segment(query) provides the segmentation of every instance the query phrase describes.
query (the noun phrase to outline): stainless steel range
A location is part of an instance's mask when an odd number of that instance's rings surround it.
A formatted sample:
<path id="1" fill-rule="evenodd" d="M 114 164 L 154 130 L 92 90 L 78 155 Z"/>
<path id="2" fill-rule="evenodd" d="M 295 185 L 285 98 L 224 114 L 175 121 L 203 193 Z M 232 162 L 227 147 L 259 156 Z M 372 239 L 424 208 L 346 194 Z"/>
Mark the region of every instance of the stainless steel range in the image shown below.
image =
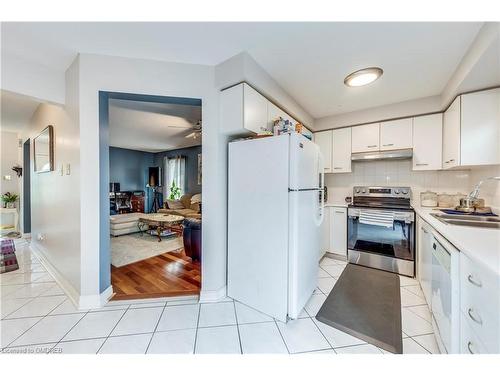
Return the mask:
<path id="1" fill-rule="evenodd" d="M 415 213 L 410 204 L 411 192 L 410 187 L 376 187 L 356 186 L 353 190 L 353 201 L 348 208 L 348 258 L 349 262 L 413 277 L 415 273 Z"/>

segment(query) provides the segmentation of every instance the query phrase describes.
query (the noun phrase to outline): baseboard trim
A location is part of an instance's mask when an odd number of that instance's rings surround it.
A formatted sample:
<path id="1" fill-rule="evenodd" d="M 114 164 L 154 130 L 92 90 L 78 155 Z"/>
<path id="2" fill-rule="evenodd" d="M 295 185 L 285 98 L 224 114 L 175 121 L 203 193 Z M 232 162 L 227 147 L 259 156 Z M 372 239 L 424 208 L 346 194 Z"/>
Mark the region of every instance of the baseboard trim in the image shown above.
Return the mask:
<path id="1" fill-rule="evenodd" d="M 79 296 L 79 301 L 78 305 L 79 309 L 89 309 L 102 307 L 109 301 L 113 294 L 113 289 L 111 285 L 101 293 L 96 295 L 87 295 Z"/>
<path id="2" fill-rule="evenodd" d="M 75 306 L 79 307 L 80 294 L 78 292 L 67 280 L 48 260 L 43 253 L 39 248 L 35 242 L 31 242 L 30 247 L 33 253 L 44 267 L 45 267 L 48 273 L 53 277 L 56 282 L 70 299 Z"/>
<path id="3" fill-rule="evenodd" d="M 227 294 L 226 290 L 226 286 L 223 286 L 223 287 L 217 290 L 213 291 L 206 291 L 202 290 L 200 291 L 200 295 L 199 302 L 202 303 L 213 302 L 217 302 L 225 298 Z"/>
<path id="4" fill-rule="evenodd" d="M 81 309 L 89 309 L 103 307 L 113 295 L 113 289 L 111 285 L 105 290 L 102 293 L 93 295 L 81 295 L 53 265 L 48 260 L 35 242 L 31 242 L 30 246 L 33 253 L 44 267 L 46 268 L 48 272 L 69 298 L 76 308 Z"/>

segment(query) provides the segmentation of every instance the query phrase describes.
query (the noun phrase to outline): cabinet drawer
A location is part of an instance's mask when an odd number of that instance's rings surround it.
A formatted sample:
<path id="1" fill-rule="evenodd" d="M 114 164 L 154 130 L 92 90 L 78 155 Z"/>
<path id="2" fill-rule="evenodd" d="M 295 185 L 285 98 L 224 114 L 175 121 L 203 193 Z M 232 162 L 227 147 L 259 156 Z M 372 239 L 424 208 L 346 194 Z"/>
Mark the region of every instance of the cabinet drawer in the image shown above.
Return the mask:
<path id="1" fill-rule="evenodd" d="M 460 354 L 486 354 L 488 353 L 486 349 L 479 339 L 477 335 L 468 323 L 465 315 L 461 313 L 460 336 Z"/>
<path id="2" fill-rule="evenodd" d="M 473 262 L 463 254 L 460 254 L 460 308 L 464 319 L 476 333 L 478 337 L 485 346 L 491 352 L 498 352 L 500 349 L 500 327 L 499 323 L 500 317 L 500 292 L 498 276 L 481 266 Z"/>

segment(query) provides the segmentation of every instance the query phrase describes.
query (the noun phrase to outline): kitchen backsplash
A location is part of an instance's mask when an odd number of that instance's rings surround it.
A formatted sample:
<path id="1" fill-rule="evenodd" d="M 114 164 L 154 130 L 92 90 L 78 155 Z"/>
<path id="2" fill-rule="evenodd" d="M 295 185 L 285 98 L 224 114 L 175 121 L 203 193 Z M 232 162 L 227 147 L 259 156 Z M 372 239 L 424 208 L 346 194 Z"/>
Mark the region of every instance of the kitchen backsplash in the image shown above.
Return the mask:
<path id="1" fill-rule="evenodd" d="M 474 183 L 471 178 L 472 170 L 456 171 L 412 171 L 412 160 L 393 160 L 391 161 L 379 161 L 357 162 L 352 163 L 352 173 L 340 174 L 329 174 L 325 175 L 325 184 L 328 188 L 328 192 L 329 202 L 343 202 L 346 196 L 352 196 L 352 188 L 357 185 L 366 186 L 411 186 L 414 200 L 419 201 L 420 192 L 427 190 L 431 190 L 437 192 L 443 192 L 454 194 L 458 192 L 466 194 L 469 193 Z M 485 171 L 483 173 L 494 173 L 493 171 Z M 489 205 L 489 199 L 493 199 L 485 196 Z"/>
<path id="2" fill-rule="evenodd" d="M 484 198 L 487 205 L 490 205 L 499 209 L 500 209 L 500 181 L 488 181 L 483 183 L 480 192 L 480 198 Z M 500 176 L 500 166 L 490 166 L 486 167 L 481 167 L 475 168 L 470 171 L 470 183 L 471 189 L 480 181 L 488 177 Z"/>

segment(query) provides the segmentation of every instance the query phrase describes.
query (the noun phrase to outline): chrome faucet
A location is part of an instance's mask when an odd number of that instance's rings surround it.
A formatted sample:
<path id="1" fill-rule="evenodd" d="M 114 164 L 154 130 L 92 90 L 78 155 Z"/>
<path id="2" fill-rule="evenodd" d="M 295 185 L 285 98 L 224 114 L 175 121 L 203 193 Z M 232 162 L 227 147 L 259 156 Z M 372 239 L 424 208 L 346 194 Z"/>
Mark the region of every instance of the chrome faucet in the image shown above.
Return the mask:
<path id="1" fill-rule="evenodd" d="M 500 180 L 500 176 L 495 176 L 497 177 L 489 177 L 478 182 L 471 193 L 468 196 L 468 198 L 475 199 L 477 199 L 479 195 L 480 191 L 480 188 L 483 183 L 489 180 Z"/>

